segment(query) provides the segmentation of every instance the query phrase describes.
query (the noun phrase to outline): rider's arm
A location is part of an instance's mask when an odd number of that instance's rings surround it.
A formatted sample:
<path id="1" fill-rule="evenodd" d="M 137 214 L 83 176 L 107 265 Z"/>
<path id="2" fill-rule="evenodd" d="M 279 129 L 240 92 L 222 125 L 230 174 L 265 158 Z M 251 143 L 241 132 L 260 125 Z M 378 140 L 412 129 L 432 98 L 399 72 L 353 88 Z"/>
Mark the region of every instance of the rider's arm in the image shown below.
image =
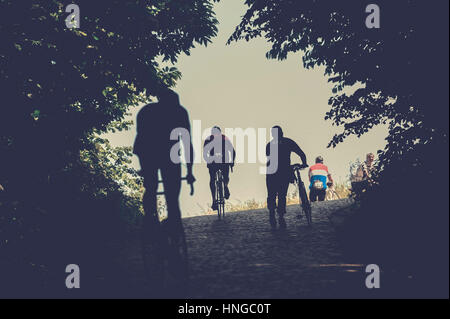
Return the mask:
<path id="1" fill-rule="evenodd" d="M 366 179 L 370 179 L 371 176 L 369 168 L 367 164 L 365 164 L 367 163 L 363 164 L 363 177 Z"/>
<path id="2" fill-rule="evenodd" d="M 234 166 L 236 156 L 236 152 L 234 148 L 234 146 L 232 150 L 233 152 L 233 157 L 232 155 L 233 160 L 233 164 Z"/>
<path id="3" fill-rule="evenodd" d="M 187 168 L 187 175 L 189 176 L 193 176 L 193 172 L 194 152 L 191 137 L 191 130 L 188 112 L 186 110 L 185 117 L 185 123 L 184 127 L 189 133 L 189 138 L 184 138 L 182 139 L 184 151 L 189 149 L 189 152 L 184 152 L 185 159 Z"/>
<path id="4" fill-rule="evenodd" d="M 362 163 L 358 168 L 355 175 L 356 175 L 358 181 L 362 181 L 364 178 L 364 169 Z"/>
<path id="5" fill-rule="evenodd" d="M 133 149 L 133 153 L 139 156 L 141 144 L 140 138 L 141 139 L 139 132 L 141 132 L 143 124 L 143 109 L 141 109 L 137 115 L 136 122 L 136 128 L 137 134 L 134 142 Z"/>
<path id="6" fill-rule="evenodd" d="M 328 176 L 327 174 L 328 179 L 331 183 L 333 185 L 334 184 L 334 180 L 333 180 L 331 175 L 328 171 Z"/>
<path id="7" fill-rule="evenodd" d="M 208 138 L 207 138 L 204 143 L 203 148 L 203 157 L 206 163 L 209 163 L 210 151 L 210 149 L 206 146 L 210 143 L 210 139 Z"/>
<path id="8" fill-rule="evenodd" d="M 231 156 L 232 160 L 231 164 L 234 166 L 236 156 L 236 152 L 230 140 L 226 139 L 227 147 L 227 149 L 231 152 Z"/>
<path id="9" fill-rule="evenodd" d="M 307 166 L 307 159 L 305 154 L 297 144 L 292 140 L 290 140 L 291 144 L 291 150 L 295 153 L 301 158 L 303 165 Z"/>

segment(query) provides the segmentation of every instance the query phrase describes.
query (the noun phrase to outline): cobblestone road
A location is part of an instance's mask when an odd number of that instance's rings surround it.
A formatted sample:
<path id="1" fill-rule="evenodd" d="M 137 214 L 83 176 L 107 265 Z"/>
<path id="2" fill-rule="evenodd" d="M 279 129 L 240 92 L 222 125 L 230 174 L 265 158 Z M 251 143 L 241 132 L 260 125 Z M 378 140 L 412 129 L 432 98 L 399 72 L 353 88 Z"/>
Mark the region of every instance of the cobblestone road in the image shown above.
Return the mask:
<path id="1" fill-rule="evenodd" d="M 301 298 L 340 297 L 355 296 L 355 289 L 359 290 L 364 284 L 365 275 L 361 265 L 348 263 L 344 258 L 339 247 L 333 225 L 329 218 L 331 213 L 352 204 L 349 200 L 338 200 L 313 204 L 313 225 L 309 227 L 304 219 L 297 219 L 298 205 L 288 206 L 286 215 L 287 229 L 272 231 L 268 223 L 268 213 L 266 209 L 239 212 L 227 214 L 224 220 L 219 220 L 215 215 L 194 217 L 183 219 L 188 244 L 190 268 L 190 297 L 197 298 Z M 133 277 L 132 281 L 137 285 L 143 280 L 142 261 L 138 245 L 130 243 L 133 247 L 124 248 L 129 256 L 127 267 Z"/>

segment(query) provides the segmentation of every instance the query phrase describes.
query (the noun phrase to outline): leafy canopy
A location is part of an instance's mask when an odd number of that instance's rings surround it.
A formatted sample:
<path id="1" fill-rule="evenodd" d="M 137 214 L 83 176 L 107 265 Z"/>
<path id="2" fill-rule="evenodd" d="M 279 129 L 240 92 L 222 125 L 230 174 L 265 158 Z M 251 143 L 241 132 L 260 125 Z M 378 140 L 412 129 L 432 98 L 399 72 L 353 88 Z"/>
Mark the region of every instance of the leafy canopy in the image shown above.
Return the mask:
<path id="1" fill-rule="evenodd" d="M 265 38 L 273 45 L 266 57 L 283 60 L 291 52 L 304 51 L 303 63 L 306 68 L 325 65 L 325 74 L 334 85 L 333 94 L 329 101 L 331 109 L 325 117 L 344 128 L 343 132 L 334 136 L 329 146 L 335 146 L 351 134 L 360 136 L 378 124 L 388 122 L 390 126 L 389 145 L 400 151 L 408 151 L 418 143 L 428 143 L 432 138 L 448 140 L 448 124 L 444 114 L 448 114 L 448 100 L 443 63 L 448 60 L 448 48 L 442 45 L 443 37 L 430 42 L 430 37 L 446 31 L 443 25 L 448 19 L 448 4 L 438 4 L 412 0 L 376 2 L 381 9 L 381 29 L 368 29 L 365 25 L 367 3 L 359 1 L 338 1 L 316 0 L 295 1 L 291 0 L 247 0 L 248 10 L 228 42 L 259 37 Z M 350 96 L 344 93 L 342 89 L 361 83 L 363 87 Z M 435 109 L 440 105 L 439 114 Z"/>
<path id="2" fill-rule="evenodd" d="M 80 0 L 76 2 L 80 9 L 81 18 L 80 29 L 67 29 L 65 20 L 69 14 L 65 12 L 66 2 L 54 0 L 44 2 L 0 0 L 0 36 L 2 40 L 0 51 L 0 80 L 3 114 L 0 118 L 0 153 L 5 167 L 12 168 L 0 173 L 0 178 L 7 181 L 40 178 L 44 178 L 53 170 L 60 169 L 70 162 L 90 143 L 90 135 L 94 132 L 105 132 L 112 122 L 122 122 L 130 106 L 146 101 L 162 87 L 173 86 L 182 74 L 174 67 L 161 67 L 155 60 L 176 62 L 178 56 L 182 53 L 188 54 L 195 44 L 207 45 L 217 33 L 217 21 L 212 10 L 215 0 L 173 1 L 169 0 L 105 1 Z M 29 164 L 32 157 L 35 165 Z"/>

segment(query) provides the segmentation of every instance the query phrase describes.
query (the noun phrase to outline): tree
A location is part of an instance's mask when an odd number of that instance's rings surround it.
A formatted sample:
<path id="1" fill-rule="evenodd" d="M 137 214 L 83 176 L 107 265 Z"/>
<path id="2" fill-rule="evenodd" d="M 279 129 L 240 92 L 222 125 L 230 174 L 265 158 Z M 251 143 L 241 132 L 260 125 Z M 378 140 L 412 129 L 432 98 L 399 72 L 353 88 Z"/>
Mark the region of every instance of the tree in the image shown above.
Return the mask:
<path id="1" fill-rule="evenodd" d="M 130 108 L 140 103 L 147 102 L 163 88 L 173 86 L 182 74 L 174 67 L 162 67 L 157 60 L 176 62 L 179 55 L 190 51 L 196 44 L 207 45 L 217 33 L 217 22 L 213 10 L 214 0 L 175 1 L 171 0 L 124 0 L 100 1 L 80 0 L 76 2 L 80 9 L 81 20 L 78 28 L 67 29 L 65 21 L 69 14 L 65 12 L 66 2 L 54 0 L 44 2 L 28 0 L 22 1 L 0 0 L 0 36 L 2 40 L 0 51 L 0 84 L 2 95 L 2 115 L 0 119 L 0 182 L 6 188 L 7 199 L 0 204 L 0 248 L 10 252 L 10 260 L 20 259 L 22 263 L 32 257 L 18 257 L 34 250 L 34 265 L 37 259 L 48 266 L 51 257 L 61 259 L 65 251 L 93 251 L 92 246 L 102 236 L 112 235 L 113 215 L 117 207 L 138 209 L 141 184 L 135 172 L 127 167 L 131 153 L 129 148 L 113 148 L 99 135 L 109 130 L 127 129 L 130 123 L 123 120 Z M 20 244 L 25 239 L 28 245 Z"/>
<path id="2" fill-rule="evenodd" d="M 335 136 L 330 144 L 335 146 L 350 134 L 362 135 L 377 124 L 390 122 L 391 133 L 400 126 L 405 132 L 413 126 L 420 125 L 422 130 L 434 130 L 432 135 L 440 139 L 448 133 L 447 121 L 441 115 L 448 112 L 448 108 L 442 108 L 438 115 L 433 105 L 445 104 L 446 99 L 445 80 L 445 73 L 440 66 L 448 55 L 448 50 L 439 42 L 431 43 L 429 47 L 421 47 L 420 43 L 427 43 L 429 36 L 439 30 L 442 23 L 448 20 L 447 12 L 436 4 L 430 5 L 420 1 L 380 1 L 382 25 L 380 29 L 367 29 L 364 23 L 366 15 L 365 4 L 361 2 L 327 1 L 293 1 L 249 0 L 245 3 L 250 7 L 229 41 L 264 36 L 273 46 L 267 54 L 268 58 L 286 59 L 288 52 L 304 51 L 303 64 L 307 68 L 325 64 L 325 75 L 329 77 L 329 81 L 335 83 L 333 90 L 334 95 L 330 100 L 331 109 L 325 118 L 333 120 L 334 124 L 344 126 L 344 132 Z M 349 96 L 341 92 L 345 87 L 352 86 L 360 82 L 365 86 Z M 412 141 L 415 137 L 428 138 L 429 133 L 422 132 L 422 136 L 411 136 Z M 433 94 L 423 88 L 434 87 Z"/>
<path id="3" fill-rule="evenodd" d="M 355 225 L 360 231 L 353 231 L 353 242 L 365 243 L 361 250 L 372 251 L 367 244 L 370 241 L 375 250 L 392 260 L 403 260 L 403 265 L 413 260 L 417 266 L 416 256 L 427 256 L 443 267 L 434 273 L 436 281 L 446 282 L 438 276 L 448 277 L 448 245 L 443 238 L 448 235 L 448 182 L 442 176 L 448 176 L 448 20 L 448 1 L 430 2 L 414 0 L 392 1 L 376 1 L 381 10 L 381 25 L 379 29 L 368 29 L 365 25 L 367 3 L 359 1 L 296 0 L 247 0 L 248 10 L 228 42 L 259 37 L 265 37 L 272 45 L 266 57 L 283 60 L 292 52 L 303 51 L 303 67 L 310 68 L 321 65 L 325 66 L 325 75 L 334 85 L 333 94 L 329 101 L 331 107 L 325 118 L 342 127 L 343 131 L 333 137 L 329 145 L 334 147 L 350 135 L 361 136 L 375 126 L 385 122 L 390 126 L 386 149 L 379 153 L 380 163 L 379 185 L 363 199 L 361 210 L 367 213 Z M 433 252 L 425 249 L 420 251 L 423 255 L 410 251 L 409 245 L 436 248 Z M 360 87 L 351 95 L 345 94 L 344 89 L 356 85 Z M 397 239 L 401 228 L 403 240 Z M 433 272 L 427 269 L 423 274 Z"/>
<path id="4" fill-rule="evenodd" d="M 0 149 L 3 165 L 9 168 L 2 172 L 2 180 L 22 188 L 25 180 L 42 180 L 47 178 L 50 172 L 63 167 L 69 160 L 66 156 L 84 148 L 87 137 L 93 130 L 106 131 L 110 122 L 122 120 L 129 107 L 145 101 L 162 86 L 172 86 L 181 74 L 174 68 L 161 69 L 156 61 L 157 56 L 175 62 L 180 52 L 188 53 L 195 43 L 206 45 L 216 33 L 217 21 L 212 10 L 212 0 L 199 0 L 181 4 L 175 1 L 77 1 L 81 11 L 81 25 L 79 29 L 68 29 L 64 21 L 67 16 L 63 2 L 54 0 L 44 4 L 36 1 L 15 1 L 1 0 L 0 5 L 0 33 L 3 43 L 0 52 L 0 84 L 3 94 L 3 115 L 0 120 Z"/>

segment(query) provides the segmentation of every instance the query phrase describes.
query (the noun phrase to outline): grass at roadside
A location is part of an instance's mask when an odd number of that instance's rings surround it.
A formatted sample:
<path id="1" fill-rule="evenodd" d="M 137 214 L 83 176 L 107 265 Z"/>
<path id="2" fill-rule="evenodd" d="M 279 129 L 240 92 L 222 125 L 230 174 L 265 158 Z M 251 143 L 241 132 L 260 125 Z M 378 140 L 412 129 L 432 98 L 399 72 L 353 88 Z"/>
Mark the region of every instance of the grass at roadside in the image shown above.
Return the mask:
<path id="1" fill-rule="evenodd" d="M 266 201 L 260 201 L 253 199 L 242 201 L 235 199 L 236 200 L 226 202 L 225 212 L 232 212 L 252 210 L 267 208 L 267 204 Z M 350 188 L 344 183 L 338 183 L 334 186 L 337 194 L 339 195 L 340 199 L 348 198 L 351 194 Z M 299 204 L 298 190 L 291 185 L 287 197 L 287 205 Z M 209 208 L 204 210 L 198 215 L 211 215 L 216 214 L 216 211 L 213 211 L 210 207 L 209 203 L 205 206 Z M 309 197 L 309 189 L 308 192 Z"/>

